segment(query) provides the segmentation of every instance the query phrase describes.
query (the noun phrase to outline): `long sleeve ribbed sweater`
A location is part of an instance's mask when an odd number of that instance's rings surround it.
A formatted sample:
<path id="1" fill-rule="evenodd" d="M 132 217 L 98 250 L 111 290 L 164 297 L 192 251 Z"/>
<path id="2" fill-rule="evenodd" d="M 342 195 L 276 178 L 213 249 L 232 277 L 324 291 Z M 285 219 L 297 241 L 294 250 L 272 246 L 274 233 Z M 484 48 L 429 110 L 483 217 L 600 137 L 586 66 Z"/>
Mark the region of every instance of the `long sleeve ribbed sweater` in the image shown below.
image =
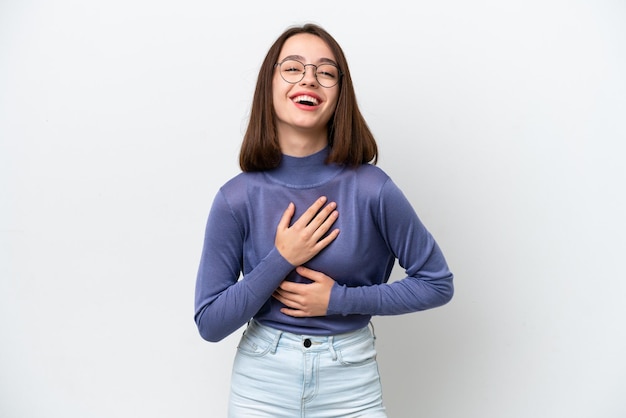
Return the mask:
<path id="1" fill-rule="evenodd" d="M 372 315 L 395 315 L 433 308 L 447 303 L 453 295 L 453 276 L 439 247 L 401 191 L 379 167 L 368 164 L 353 168 L 324 163 L 329 148 L 303 158 L 283 156 L 279 168 L 263 172 L 241 173 L 222 186 L 216 195 L 206 225 L 204 244 L 197 276 L 195 302 L 195 320 L 202 337 L 209 341 L 219 341 L 239 328 L 253 317 L 263 324 L 289 332 L 313 335 L 331 335 L 352 331 L 367 325 Z M 293 222 L 321 195 L 336 203 L 339 216 L 333 227 L 341 230 L 337 239 L 304 266 L 320 271 L 335 280 L 326 316 L 303 318 L 290 317 L 279 311 L 284 305 L 270 296 L 284 279 L 308 283 L 279 252 L 274 245 L 276 229 L 282 214 L 290 202 L 295 202 L 296 212 Z M 405 278 L 387 283 L 396 258 L 407 274 Z"/>

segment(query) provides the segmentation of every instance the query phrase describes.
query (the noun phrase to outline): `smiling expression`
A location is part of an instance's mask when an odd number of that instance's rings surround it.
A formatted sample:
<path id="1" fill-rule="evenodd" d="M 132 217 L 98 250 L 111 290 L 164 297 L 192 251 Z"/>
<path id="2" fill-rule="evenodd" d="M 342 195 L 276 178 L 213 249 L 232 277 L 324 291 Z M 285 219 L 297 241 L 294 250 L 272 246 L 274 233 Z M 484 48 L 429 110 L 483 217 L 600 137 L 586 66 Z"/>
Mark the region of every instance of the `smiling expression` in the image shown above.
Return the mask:
<path id="1" fill-rule="evenodd" d="M 282 79 L 279 67 L 275 69 L 273 80 L 273 101 L 279 138 L 283 135 L 288 135 L 296 131 L 300 134 L 305 133 L 318 137 L 322 135 L 327 135 L 327 123 L 333 115 L 337 104 L 339 89 L 339 84 L 330 88 L 321 87 L 315 77 L 315 70 L 313 66 L 307 66 L 304 78 L 300 82 L 293 84 L 288 83 Z M 278 63 L 288 58 L 295 59 L 305 64 L 335 63 L 335 58 L 327 44 L 320 38 L 311 34 L 298 34 L 287 39 L 282 48 Z"/>

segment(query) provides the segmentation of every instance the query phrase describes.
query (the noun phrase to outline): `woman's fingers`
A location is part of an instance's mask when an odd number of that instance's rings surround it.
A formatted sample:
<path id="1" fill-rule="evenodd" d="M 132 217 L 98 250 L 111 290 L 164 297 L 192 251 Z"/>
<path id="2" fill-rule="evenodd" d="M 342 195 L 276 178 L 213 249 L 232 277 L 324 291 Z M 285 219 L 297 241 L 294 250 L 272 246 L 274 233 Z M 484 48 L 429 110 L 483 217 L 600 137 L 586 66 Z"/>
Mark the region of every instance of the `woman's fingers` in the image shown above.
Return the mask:
<path id="1" fill-rule="evenodd" d="M 316 255 L 333 241 L 339 233 L 338 229 L 328 233 L 338 217 L 337 206 L 336 202 L 331 202 L 326 205 L 327 197 L 321 196 L 290 226 L 289 225 L 295 213 L 295 205 L 291 202 L 278 223 L 275 244 L 282 256 L 293 265 L 299 265 L 309 260 Z"/>
<path id="2" fill-rule="evenodd" d="M 295 205 L 293 203 L 289 203 L 288 207 L 287 208 L 284 212 L 279 222 L 278 227 L 280 229 L 287 229 L 294 214 L 295 209 Z"/>
<path id="3" fill-rule="evenodd" d="M 330 203 L 314 220 L 308 227 L 314 228 L 313 237 L 314 239 L 319 240 L 329 231 L 337 219 L 339 215 L 338 211 L 333 209 L 336 207 L 336 203 L 329 209 Z"/>
<path id="4" fill-rule="evenodd" d="M 313 220 L 318 218 L 318 217 L 324 210 L 320 211 L 327 200 L 326 196 L 322 196 L 315 201 L 298 219 L 294 224 L 294 226 L 304 228 L 310 225 Z M 331 204 L 335 204 L 332 201 Z"/>

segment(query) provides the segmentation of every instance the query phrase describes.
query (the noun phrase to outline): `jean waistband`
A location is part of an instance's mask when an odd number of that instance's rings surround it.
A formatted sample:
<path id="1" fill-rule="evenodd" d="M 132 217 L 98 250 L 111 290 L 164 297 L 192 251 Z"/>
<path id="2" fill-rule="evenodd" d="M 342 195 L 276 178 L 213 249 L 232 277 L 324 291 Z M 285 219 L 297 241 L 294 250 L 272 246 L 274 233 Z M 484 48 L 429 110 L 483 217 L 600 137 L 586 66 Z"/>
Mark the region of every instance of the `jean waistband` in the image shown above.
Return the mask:
<path id="1" fill-rule="evenodd" d="M 274 352 L 278 346 L 296 349 L 301 349 L 309 351 L 323 351 L 330 350 L 331 352 L 344 346 L 356 343 L 366 339 L 375 339 L 373 324 L 369 323 L 369 327 L 366 327 L 347 333 L 328 336 L 321 336 L 301 334 L 297 334 L 280 330 L 264 325 L 253 319 L 252 318 L 244 332 L 249 336 L 259 338 L 272 343 Z"/>

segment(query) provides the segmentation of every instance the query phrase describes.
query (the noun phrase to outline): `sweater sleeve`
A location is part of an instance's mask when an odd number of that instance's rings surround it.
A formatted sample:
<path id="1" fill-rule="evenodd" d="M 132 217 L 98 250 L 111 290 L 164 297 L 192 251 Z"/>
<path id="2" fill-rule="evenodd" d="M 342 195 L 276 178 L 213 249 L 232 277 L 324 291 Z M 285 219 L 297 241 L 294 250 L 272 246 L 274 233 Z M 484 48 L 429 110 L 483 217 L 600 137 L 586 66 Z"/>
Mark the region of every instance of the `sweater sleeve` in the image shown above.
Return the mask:
<path id="1" fill-rule="evenodd" d="M 391 283 L 386 283 L 352 287 L 336 283 L 332 289 L 329 303 L 328 314 L 336 314 L 397 315 L 434 308 L 446 304 L 453 297 L 453 275 L 449 269 L 443 254 L 433 237 L 427 230 L 418 217 L 415 211 L 402 192 L 391 180 L 387 180 L 381 190 L 377 215 L 380 231 L 390 249 L 398 260 L 399 265 L 405 270 L 406 277 Z"/>
<path id="2" fill-rule="evenodd" d="M 207 341 L 216 342 L 226 337 L 243 325 L 258 312 L 288 273 L 295 268 L 283 258 L 275 247 L 248 273 L 240 279 L 243 263 L 243 249 L 244 231 L 221 191 L 216 196 L 210 211 L 206 226 L 202 253 L 196 280 L 195 301 L 195 321 L 201 336 Z"/>

